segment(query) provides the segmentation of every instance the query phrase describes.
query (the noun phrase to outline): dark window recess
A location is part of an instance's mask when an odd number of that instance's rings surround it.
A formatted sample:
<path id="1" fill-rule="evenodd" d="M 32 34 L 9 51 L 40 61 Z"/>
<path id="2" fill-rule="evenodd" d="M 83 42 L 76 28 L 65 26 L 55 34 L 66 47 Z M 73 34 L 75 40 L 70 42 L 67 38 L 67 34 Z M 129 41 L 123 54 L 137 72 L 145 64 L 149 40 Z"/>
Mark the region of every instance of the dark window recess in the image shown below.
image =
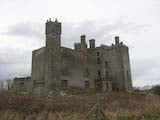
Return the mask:
<path id="1" fill-rule="evenodd" d="M 48 68 L 49 66 L 52 71 L 53 71 L 53 67 L 54 68 L 51 64 L 51 67 L 49 64 Z"/>
<path id="2" fill-rule="evenodd" d="M 101 89 L 101 88 L 100 84 L 97 84 L 97 91 L 100 91 Z"/>
<path id="3" fill-rule="evenodd" d="M 87 63 L 88 59 L 88 56 L 87 55 L 83 55 L 82 57 L 82 61 L 83 63 Z"/>
<path id="4" fill-rule="evenodd" d="M 100 58 L 98 56 L 97 60 L 97 63 L 100 64 Z"/>
<path id="5" fill-rule="evenodd" d="M 67 80 L 62 80 L 62 89 L 65 90 L 67 89 Z"/>
<path id="6" fill-rule="evenodd" d="M 101 72 L 102 71 L 98 70 L 98 77 L 101 77 Z"/>
<path id="7" fill-rule="evenodd" d="M 62 59 L 66 59 L 67 57 L 67 51 L 65 50 L 64 49 L 61 53 L 61 57 Z"/>
<path id="8" fill-rule="evenodd" d="M 89 88 L 89 81 L 84 81 L 84 88 L 87 89 Z"/>
<path id="9" fill-rule="evenodd" d="M 26 92 L 25 84 L 23 83 L 21 83 L 20 86 L 20 91 L 25 92 Z"/>
<path id="10" fill-rule="evenodd" d="M 100 52 L 97 52 L 97 56 L 100 56 Z"/>
<path id="11" fill-rule="evenodd" d="M 110 90 L 109 89 L 109 83 L 107 81 L 106 86 L 106 91 Z"/>
<path id="12" fill-rule="evenodd" d="M 34 88 L 38 87 L 37 86 L 37 83 L 35 79 L 34 81 Z"/>
<path id="13" fill-rule="evenodd" d="M 106 71 L 106 78 L 108 78 L 109 74 L 108 76 L 108 71 Z"/>
<path id="14" fill-rule="evenodd" d="M 34 82 L 34 89 L 36 87 L 35 82 L 35 80 L 33 80 Z"/>
<path id="15" fill-rule="evenodd" d="M 65 67 L 61 69 L 61 75 L 68 75 L 68 67 Z"/>
<path id="16" fill-rule="evenodd" d="M 84 77 L 88 77 L 89 76 L 89 72 L 88 68 L 85 68 L 84 75 Z"/>
<path id="17" fill-rule="evenodd" d="M 102 84 L 101 83 L 97 83 L 96 86 L 97 91 L 100 91 L 98 92 L 102 91 Z"/>
<path id="18" fill-rule="evenodd" d="M 116 92 L 119 92 L 119 88 L 116 88 Z"/>
<path id="19" fill-rule="evenodd" d="M 108 68 L 108 61 L 106 61 L 105 64 L 106 68 Z"/>

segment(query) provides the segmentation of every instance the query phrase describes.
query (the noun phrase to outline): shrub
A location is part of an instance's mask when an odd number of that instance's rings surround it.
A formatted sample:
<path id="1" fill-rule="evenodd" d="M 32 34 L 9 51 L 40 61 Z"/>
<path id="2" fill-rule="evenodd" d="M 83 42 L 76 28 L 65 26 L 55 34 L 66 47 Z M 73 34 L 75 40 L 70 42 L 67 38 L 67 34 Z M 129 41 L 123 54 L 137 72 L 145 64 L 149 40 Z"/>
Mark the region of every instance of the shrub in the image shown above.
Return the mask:
<path id="1" fill-rule="evenodd" d="M 152 88 L 154 94 L 159 95 L 160 95 L 160 86 L 156 86 Z"/>

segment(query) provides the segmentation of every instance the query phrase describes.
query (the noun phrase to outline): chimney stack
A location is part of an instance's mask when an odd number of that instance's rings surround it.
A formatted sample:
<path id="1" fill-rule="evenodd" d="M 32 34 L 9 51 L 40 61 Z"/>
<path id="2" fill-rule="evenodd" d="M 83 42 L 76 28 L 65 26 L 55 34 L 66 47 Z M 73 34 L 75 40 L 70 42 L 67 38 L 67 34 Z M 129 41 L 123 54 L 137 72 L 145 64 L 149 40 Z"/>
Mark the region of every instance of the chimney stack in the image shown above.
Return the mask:
<path id="1" fill-rule="evenodd" d="M 115 36 L 115 45 L 119 45 L 119 36 Z"/>
<path id="2" fill-rule="evenodd" d="M 85 35 L 81 35 L 81 51 L 86 52 L 87 52 L 87 47 L 86 40 L 86 36 Z"/>
<path id="3" fill-rule="evenodd" d="M 86 36 L 85 35 L 81 35 L 81 43 L 86 43 Z"/>
<path id="4" fill-rule="evenodd" d="M 89 40 L 91 50 L 92 49 L 96 48 L 95 47 L 95 39 L 91 39 L 92 40 Z"/>

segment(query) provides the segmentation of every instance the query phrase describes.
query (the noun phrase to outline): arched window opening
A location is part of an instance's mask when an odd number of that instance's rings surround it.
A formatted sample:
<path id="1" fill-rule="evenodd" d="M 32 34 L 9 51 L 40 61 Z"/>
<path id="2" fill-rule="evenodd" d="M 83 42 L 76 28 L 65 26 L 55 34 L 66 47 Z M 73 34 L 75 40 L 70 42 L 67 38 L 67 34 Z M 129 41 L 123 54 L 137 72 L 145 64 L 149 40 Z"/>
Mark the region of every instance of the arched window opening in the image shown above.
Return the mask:
<path id="1" fill-rule="evenodd" d="M 108 76 L 108 71 L 106 71 L 106 78 L 108 78 L 109 74 Z"/>

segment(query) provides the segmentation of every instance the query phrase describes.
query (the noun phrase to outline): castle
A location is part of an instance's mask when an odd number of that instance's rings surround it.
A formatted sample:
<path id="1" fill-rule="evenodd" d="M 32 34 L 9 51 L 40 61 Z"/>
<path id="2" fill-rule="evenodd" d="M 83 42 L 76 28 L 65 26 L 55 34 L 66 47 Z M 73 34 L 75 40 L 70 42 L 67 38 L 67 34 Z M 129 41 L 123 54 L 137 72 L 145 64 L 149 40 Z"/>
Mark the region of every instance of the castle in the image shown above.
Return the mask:
<path id="1" fill-rule="evenodd" d="M 32 52 L 32 68 L 31 77 L 21 78 L 14 78 L 14 89 L 24 92 L 28 92 L 39 93 L 43 92 L 47 93 L 54 90 L 58 91 L 63 90 L 63 91 L 68 90 L 74 88 L 79 88 L 83 90 L 92 91 L 108 92 L 111 91 L 132 91 L 132 85 L 130 65 L 128 47 L 119 41 L 119 37 L 117 35 L 115 38 L 115 43 L 110 46 L 106 45 L 102 45 L 98 47 L 95 46 L 95 39 L 89 40 L 89 48 L 86 43 L 86 39 L 85 35 L 81 35 L 79 43 L 74 43 L 74 49 L 67 48 L 61 46 L 61 23 L 56 20 L 55 21 L 47 20 L 46 25 L 45 31 L 46 37 L 46 43 L 45 47 L 37 49 Z"/>

